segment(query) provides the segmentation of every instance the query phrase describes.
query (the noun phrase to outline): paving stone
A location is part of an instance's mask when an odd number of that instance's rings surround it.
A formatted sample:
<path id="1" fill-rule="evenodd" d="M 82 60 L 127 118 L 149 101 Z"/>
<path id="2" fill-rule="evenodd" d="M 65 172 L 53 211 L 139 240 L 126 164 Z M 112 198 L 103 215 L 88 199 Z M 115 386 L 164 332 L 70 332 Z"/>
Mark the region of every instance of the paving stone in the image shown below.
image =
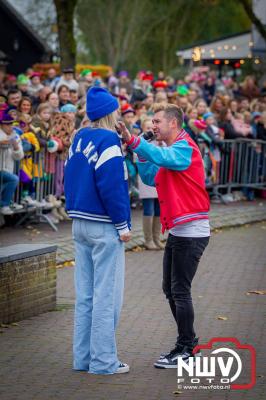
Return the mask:
<path id="1" fill-rule="evenodd" d="M 117 334 L 118 349 L 121 360 L 130 364 L 131 372 L 125 375 L 97 376 L 72 371 L 72 342 L 74 294 L 73 275 L 74 267 L 57 269 L 57 293 L 58 311 L 47 313 L 21 322 L 17 325 L 4 330 L 0 337 L 0 398 L 4 400 L 138 400 L 170 400 L 178 398 L 187 399 L 235 400 L 233 399 L 258 400 L 265 399 L 265 378 L 257 378 L 257 383 L 254 389 L 243 391 L 185 391 L 179 396 L 172 394 L 176 389 L 176 370 L 155 370 L 153 363 L 161 352 L 170 349 L 175 341 L 175 328 L 168 306 L 161 289 L 163 251 L 144 251 L 139 253 L 126 252 L 126 261 L 125 299 L 119 327 Z M 213 234 L 193 283 L 193 295 L 195 311 L 195 327 L 201 343 L 206 343 L 213 337 L 237 337 L 241 342 L 253 345 L 257 352 L 257 375 L 265 375 L 263 369 L 265 362 L 265 295 L 246 295 L 249 290 L 265 290 L 265 267 L 266 251 L 265 240 L 266 222 L 234 229 L 226 229 Z M 224 321 L 216 319 L 219 314 L 228 318 Z"/>

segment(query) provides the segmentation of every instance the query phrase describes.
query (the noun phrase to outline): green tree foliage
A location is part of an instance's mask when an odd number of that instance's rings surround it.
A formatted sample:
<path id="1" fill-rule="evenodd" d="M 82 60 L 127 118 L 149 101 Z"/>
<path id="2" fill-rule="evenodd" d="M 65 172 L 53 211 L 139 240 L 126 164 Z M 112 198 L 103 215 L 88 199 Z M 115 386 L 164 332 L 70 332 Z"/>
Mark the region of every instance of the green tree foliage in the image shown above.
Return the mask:
<path id="1" fill-rule="evenodd" d="M 127 68 L 133 72 L 141 68 L 149 68 L 157 71 L 161 69 L 170 72 L 177 64 L 176 52 L 179 48 L 202 41 L 212 40 L 222 36 L 240 32 L 250 28 L 250 22 L 240 3 L 234 0 L 122 0 L 79 0 L 76 10 L 77 25 L 80 33 L 79 38 L 89 51 L 87 62 L 107 63 L 115 69 Z"/>

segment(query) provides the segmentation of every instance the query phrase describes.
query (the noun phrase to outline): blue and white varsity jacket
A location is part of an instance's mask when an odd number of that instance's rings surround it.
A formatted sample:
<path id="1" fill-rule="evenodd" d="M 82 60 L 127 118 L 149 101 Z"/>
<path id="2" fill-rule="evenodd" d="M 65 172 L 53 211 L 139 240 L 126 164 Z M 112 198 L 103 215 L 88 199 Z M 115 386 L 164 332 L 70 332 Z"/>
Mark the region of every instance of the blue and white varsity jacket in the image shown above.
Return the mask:
<path id="1" fill-rule="evenodd" d="M 131 229 L 130 216 L 130 207 L 128 189 L 127 174 L 127 170 L 121 148 L 120 140 L 117 134 L 112 131 L 100 128 L 90 128 L 86 127 L 79 130 L 75 136 L 72 144 L 70 147 L 68 157 L 65 164 L 65 187 L 66 209 L 70 217 L 109 223 L 113 223 L 118 231 L 119 235 L 125 234 Z"/>

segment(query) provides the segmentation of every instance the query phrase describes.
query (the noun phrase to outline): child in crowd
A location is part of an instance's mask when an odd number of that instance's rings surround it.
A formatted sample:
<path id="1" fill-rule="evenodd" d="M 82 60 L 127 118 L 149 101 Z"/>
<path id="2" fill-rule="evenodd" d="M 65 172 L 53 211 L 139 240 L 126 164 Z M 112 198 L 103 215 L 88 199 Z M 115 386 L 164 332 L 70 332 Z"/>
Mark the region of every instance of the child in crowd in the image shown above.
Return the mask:
<path id="1" fill-rule="evenodd" d="M 11 116 L 6 113 L 2 113 L 0 121 L 0 190 L 1 188 L 0 197 L 0 210 L 1 214 L 6 215 L 12 215 L 15 209 L 20 209 L 23 207 L 20 205 L 15 205 L 15 207 L 11 207 L 13 197 L 19 182 L 18 176 L 14 174 L 14 170 L 15 162 L 21 160 L 24 156 L 24 154 L 21 141 L 18 135 L 14 133 L 13 128 L 13 123 L 15 122 Z"/>
<path id="2" fill-rule="evenodd" d="M 137 206 L 138 189 L 137 188 L 137 170 L 135 162 L 134 154 L 130 148 L 124 147 L 125 156 L 125 160 L 127 167 L 128 172 L 129 190 L 130 196 L 131 208 L 136 208 Z M 125 124 L 131 133 L 133 131 L 133 127 L 135 122 L 135 112 L 130 104 L 126 103 L 121 108 L 121 113 L 122 119 Z"/>
<path id="3" fill-rule="evenodd" d="M 160 209 L 157 192 L 155 188 L 147 185 L 143 183 L 140 177 L 138 177 L 139 197 L 142 201 L 143 207 L 143 214 L 142 221 L 143 225 L 144 241 L 145 239 L 144 245 L 147 250 L 158 250 L 164 248 L 164 247 L 160 240 L 161 223 L 160 222 Z M 144 132 L 153 131 L 153 124 L 151 118 L 147 118 L 142 121 L 141 127 Z M 153 144 L 157 143 L 154 139 Z"/>
<path id="4" fill-rule="evenodd" d="M 59 97 L 57 93 L 53 92 L 49 93 L 46 99 L 51 108 L 53 113 L 58 112 L 59 112 Z"/>
<path id="5" fill-rule="evenodd" d="M 47 192 L 48 188 L 53 186 L 53 181 L 56 168 L 55 165 L 56 157 L 56 153 L 60 145 L 60 143 L 52 138 L 51 131 L 51 127 L 52 109 L 48 103 L 43 103 L 38 106 L 36 114 L 33 119 L 32 124 L 35 130 L 36 135 L 39 142 L 41 150 L 40 149 L 38 160 L 38 175 L 41 179 L 41 188 L 38 200 L 42 200 L 43 193 Z"/>
<path id="6" fill-rule="evenodd" d="M 34 177 L 36 177 L 37 163 L 37 159 L 36 155 L 40 150 L 40 145 L 38 140 L 31 126 L 32 119 L 29 114 L 21 114 L 20 117 L 19 125 L 23 133 L 20 137 L 22 141 L 27 143 L 27 151 L 24 146 L 24 158 L 21 160 L 20 165 L 19 177 L 22 184 L 22 198 L 25 203 L 29 205 L 34 205 L 34 200 L 36 196 L 36 189 L 34 183 Z"/>

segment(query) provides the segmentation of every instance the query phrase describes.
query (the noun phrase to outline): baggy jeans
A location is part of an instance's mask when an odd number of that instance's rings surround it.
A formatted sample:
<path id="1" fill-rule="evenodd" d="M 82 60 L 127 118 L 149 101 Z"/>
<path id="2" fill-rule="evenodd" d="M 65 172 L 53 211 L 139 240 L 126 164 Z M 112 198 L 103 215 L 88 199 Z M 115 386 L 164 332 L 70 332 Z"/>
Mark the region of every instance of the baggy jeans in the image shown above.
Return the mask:
<path id="1" fill-rule="evenodd" d="M 75 306 L 73 352 L 74 358 L 72 367 L 76 370 L 85 370 L 97 374 L 111 374 L 116 371 L 120 363 L 117 356 L 115 333 L 118 323 L 123 301 L 125 260 L 124 243 L 120 241 L 117 231 L 113 224 L 80 219 L 73 219 L 72 231 L 75 245 L 75 285 L 76 299 Z"/>

